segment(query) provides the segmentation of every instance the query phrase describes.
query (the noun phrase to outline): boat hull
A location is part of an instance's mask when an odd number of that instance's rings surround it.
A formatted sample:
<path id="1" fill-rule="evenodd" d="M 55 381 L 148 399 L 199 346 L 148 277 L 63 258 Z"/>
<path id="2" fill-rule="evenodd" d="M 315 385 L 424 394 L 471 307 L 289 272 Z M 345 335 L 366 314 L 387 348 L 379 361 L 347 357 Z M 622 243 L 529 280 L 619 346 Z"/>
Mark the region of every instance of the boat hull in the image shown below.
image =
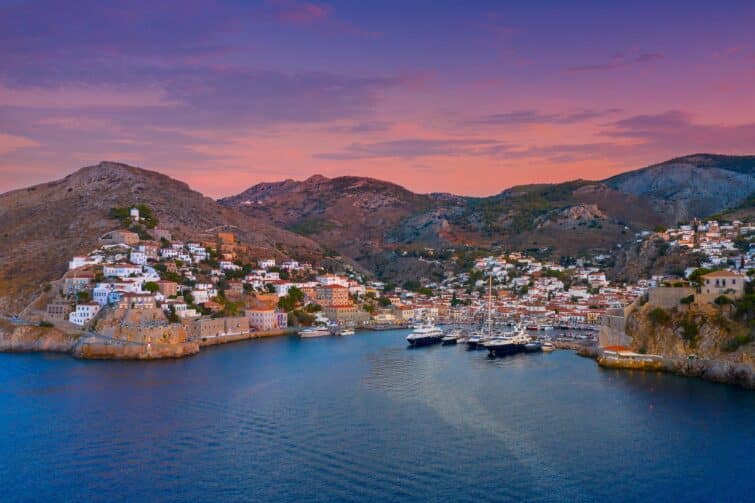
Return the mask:
<path id="1" fill-rule="evenodd" d="M 542 351 L 542 345 L 538 343 L 529 343 L 524 346 L 524 351 L 528 353 L 533 353 Z"/>
<path id="2" fill-rule="evenodd" d="M 419 337 L 408 339 L 408 343 L 413 347 L 433 345 L 441 342 L 443 336 L 427 336 L 423 337 Z"/>
<path id="3" fill-rule="evenodd" d="M 487 348 L 489 352 L 490 356 L 498 357 L 511 355 L 524 352 L 525 350 L 524 344 L 507 344 L 505 345 L 500 345 L 490 346 Z"/>

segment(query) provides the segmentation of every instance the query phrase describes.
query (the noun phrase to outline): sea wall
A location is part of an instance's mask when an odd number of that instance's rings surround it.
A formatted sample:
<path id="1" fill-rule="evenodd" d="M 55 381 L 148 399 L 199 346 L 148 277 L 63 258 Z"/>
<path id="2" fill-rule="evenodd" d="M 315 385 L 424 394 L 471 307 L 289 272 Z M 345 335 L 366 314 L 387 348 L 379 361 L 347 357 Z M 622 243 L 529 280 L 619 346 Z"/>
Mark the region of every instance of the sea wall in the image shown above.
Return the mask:
<path id="1" fill-rule="evenodd" d="M 292 328 L 283 329 L 264 331 L 254 331 L 242 334 L 218 336 L 216 337 L 206 337 L 194 340 L 198 343 L 200 347 L 211 346 L 258 338 L 288 335 L 296 330 Z"/>
<path id="2" fill-rule="evenodd" d="M 93 339 L 82 339 L 73 349 L 71 353 L 75 358 L 86 359 L 129 360 L 151 360 L 187 357 L 198 353 L 200 349 L 198 344 L 194 342 L 189 342 L 174 344 L 115 344 Z"/>

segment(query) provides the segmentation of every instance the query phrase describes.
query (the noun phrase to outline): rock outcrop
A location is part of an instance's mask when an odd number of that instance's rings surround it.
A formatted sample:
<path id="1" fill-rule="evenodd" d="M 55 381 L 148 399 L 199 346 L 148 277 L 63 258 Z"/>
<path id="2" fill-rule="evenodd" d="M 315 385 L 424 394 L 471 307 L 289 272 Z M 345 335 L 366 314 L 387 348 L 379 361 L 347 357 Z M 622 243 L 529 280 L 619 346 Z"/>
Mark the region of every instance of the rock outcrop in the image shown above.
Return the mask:
<path id="1" fill-rule="evenodd" d="M 68 334 L 53 327 L 43 327 L 28 325 L 15 326 L 8 324 L 4 324 L 0 326 L 0 352 L 63 352 L 67 353 L 72 351 L 79 339 L 79 336 Z"/>

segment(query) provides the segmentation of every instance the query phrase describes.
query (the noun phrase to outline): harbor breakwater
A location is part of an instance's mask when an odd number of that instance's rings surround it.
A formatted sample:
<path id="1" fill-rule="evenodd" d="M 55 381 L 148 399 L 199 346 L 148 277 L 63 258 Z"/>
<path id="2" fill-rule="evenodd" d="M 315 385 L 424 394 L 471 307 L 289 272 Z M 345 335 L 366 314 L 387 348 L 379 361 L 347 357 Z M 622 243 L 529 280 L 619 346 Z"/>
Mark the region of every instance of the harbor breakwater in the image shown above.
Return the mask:
<path id="1" fill-rule="evenodd" d="M 43 327 L 35 325 L 14 325 L 4 322 L 0 326 L 0 352 L 50 352 L 65 353 L 80 359 L 131 360 L 152 360 L 189 357 L 196 354 L 204 347 L 258 338 L 288 335 L 295 329 L 260 331 L 214 337 L 169 344 L 155 343 L 150 344 L 117 339 L 91 334 L 68 332 L 56 327 Z"/>

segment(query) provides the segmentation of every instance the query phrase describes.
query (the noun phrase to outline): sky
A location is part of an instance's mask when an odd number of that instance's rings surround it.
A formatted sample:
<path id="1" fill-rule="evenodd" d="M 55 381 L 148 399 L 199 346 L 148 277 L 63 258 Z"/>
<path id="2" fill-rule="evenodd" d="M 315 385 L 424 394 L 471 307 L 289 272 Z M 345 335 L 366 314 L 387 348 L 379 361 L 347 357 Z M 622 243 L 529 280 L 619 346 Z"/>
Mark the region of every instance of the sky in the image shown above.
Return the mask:
<path id="1" fill-rule="evenodd" d="M 314 174 L 370 176 L 399 183 L 414 191 L 490 195 L 512 185 L 600 178 L 682 155 L 699 152 L 755 154 L 755 2 L 749 1 L 471 1 L 362 0 L 358 1 L 242 0 L 0 0 L 0 192 L 52 180 L 102 160 L 118 161 L 166 173 L 213 197 L 235 194 L 258 182 L 306 178 Z"/>

